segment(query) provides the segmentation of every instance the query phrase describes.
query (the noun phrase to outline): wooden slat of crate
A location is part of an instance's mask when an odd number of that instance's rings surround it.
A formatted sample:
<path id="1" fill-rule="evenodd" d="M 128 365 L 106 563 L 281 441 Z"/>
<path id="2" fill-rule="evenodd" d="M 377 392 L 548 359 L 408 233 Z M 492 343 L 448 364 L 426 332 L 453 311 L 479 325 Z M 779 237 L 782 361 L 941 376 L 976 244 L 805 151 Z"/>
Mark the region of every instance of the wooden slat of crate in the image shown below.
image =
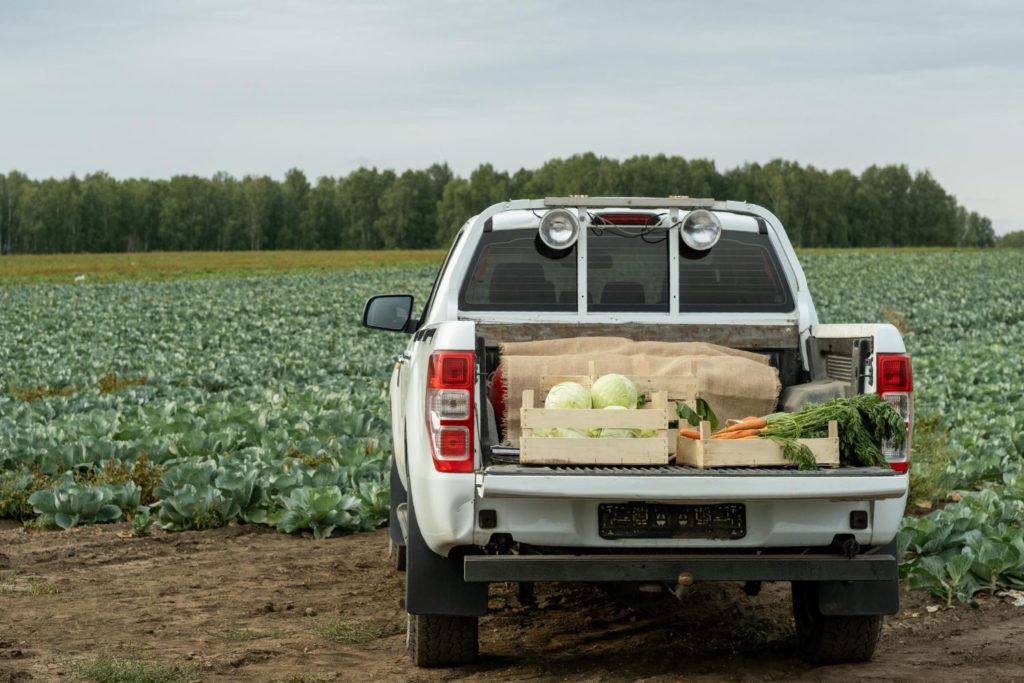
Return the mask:
<path id="1" fill-rule="evenodd" d="M 523 412 L 521 427 L 532 429 L 551 428 L 582 429 L 613 428 L 666 430 L 669 412 L 665 409 L 645 408 L 637 410 L 572 409 L 568 410 L 560 410 L 536 408 Z"/>
<path id="2" fill-rule="evenodd" d="M 523 429 L 520 439 L 520 463 L 539 465 L 638 465 L 667 464 L 670 460 L 667 424 L 668 420 L 667 400 L 664 392 L 655 392 L 650 403 L 638 410 L 563 410 L 534 408 L 534 391 L 526 389 L 523 393 L 521 416 Z M 562 438 L 533 436 L 533 428 L 557 428 L 588 430 L 602 428 L 653 429 L 657 432 L 655 437 L 623 438 Z"/>
<path id="3" fill-rule="evenodd" d="M 520 440 L 520 464 L 527 465 L 650 465 L 670 463 L 666 441 L 653 438 L 590 438 L 586 439 L 564 438 L 530 437 L 522 436 Z"/>
<path id="4" fill-rule="evenodd" d="M 731 440 L 710 438 L 710 425 L 706 422 L 701 422 L 701 440 L 695 440 L 680 436 L 677 441 L 676 462 L 700 468 L 758 466 L 794 466 L 793 462 L 784 457 L 782 447 L 774 441 L 763 439 L 747 439 Z M 807 445 L 819 466 L 839 467 L 839 443 L 837 422 L 829 421 L 829 436 L 825 438 L 798 439 L 798 442 Z"/>

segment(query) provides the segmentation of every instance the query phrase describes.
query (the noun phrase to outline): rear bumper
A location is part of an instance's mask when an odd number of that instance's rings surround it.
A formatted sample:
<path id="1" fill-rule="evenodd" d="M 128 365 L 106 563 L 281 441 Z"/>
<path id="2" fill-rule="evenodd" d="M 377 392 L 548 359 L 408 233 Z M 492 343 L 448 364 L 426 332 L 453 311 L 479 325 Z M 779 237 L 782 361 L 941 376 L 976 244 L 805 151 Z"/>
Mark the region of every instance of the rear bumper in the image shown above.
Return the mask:
<path id="1" fill-rule="evenodd" d="M 532 581 L 618 582 L 667 582 L 672 584 L 704 581 L 898 581 L 898 566 L 894 556 L 887 554 L 862 555 L 851 558 L 835 555 L 652 555 L 533 555 L 467 556 L 464 560 L 464 579 L 468 582 Z"/>

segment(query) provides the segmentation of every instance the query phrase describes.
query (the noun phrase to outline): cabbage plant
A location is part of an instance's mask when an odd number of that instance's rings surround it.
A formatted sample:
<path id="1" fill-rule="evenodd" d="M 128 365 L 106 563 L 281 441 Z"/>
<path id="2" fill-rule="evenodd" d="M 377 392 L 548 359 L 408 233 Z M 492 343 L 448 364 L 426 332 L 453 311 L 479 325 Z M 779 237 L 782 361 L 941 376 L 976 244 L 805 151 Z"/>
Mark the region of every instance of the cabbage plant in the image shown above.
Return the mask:
<path id="1" fill-rule="evenodd" d="M 281 501 L 284 509 L 277 518 L 277 527 L 280 531 L 289 533 L 302 529 L 311 529 L 316 539 L 329 537 L 337 527 L 345 531 L 356 531 L 360 529 L 359 511 L 361 504 L 357 497 L 346 495 L 336 486 L 298 488 L 292 491 L 290 495 Z"/>
<path id="2" fill-rule="evenodd" d="M 135 536 L 148 536 L 154 520 L 150 515 L 150 506 L 143 505 L 138 507 L 132 522 L 133 532 Z"/>
<path id="3" fill-rule="evenodd" d="M 219 527 L 238 515 L 238 505 L 232 500 L 223 496 L 219 490 L 209 485 L 199 488 L 191 484 L 183 484 L 171 494 L 161 499 L 156 505 L 159 511 L 160 526 L 165 530 L 178 531 L 189 529 L 202 529 Z"/>
<path id="4" fill-rule="evenodd" d="M 223 496 L 231 501 L 238 509 L 239 516 L 247 522 L 262 523 L 266 521 L 268 503 L 263 494 L 261 471 L 258 465 L 247 462 L 241 462 L 232 467 L 222 464 L 217 470 L 214 484 Z"/>
<path id="5" fill-rule="evenodd" d="M 35 492 L 29 497 L 29 501 L 39 518 L 39 522 L 45 526 L 55 525 L 63 529 L 68 529 L 78 525 L 113 521 L 121 518 L 122 510 L 114 501 L 114 496 L 110 486 L 92 486 L 76 483 L 70 475 L 66 476 L 55 489 Z"/>

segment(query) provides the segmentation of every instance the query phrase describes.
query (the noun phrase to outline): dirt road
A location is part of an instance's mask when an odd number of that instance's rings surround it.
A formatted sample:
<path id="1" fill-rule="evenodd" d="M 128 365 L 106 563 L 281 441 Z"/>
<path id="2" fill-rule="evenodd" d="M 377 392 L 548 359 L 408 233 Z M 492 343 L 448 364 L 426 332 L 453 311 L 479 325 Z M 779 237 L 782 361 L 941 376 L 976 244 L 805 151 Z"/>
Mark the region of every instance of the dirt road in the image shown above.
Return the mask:
<path id="1" fill-rule="evenodd" d="M 128 525 L 106 525 L 61 532 L 26 533 L 9 524 L 0 528 L 0 682 L 74 680 L 75 669 L 105 656 L 188 665 L 201 681 L 470 680 L 668 681 L 682 679 L 839 679 L 1024 680 L 1024 610 L 997 598 L 983 598 L 978 610 L 960 606 L 929 611 L 932 601 L 921 593 L 903 594 L 903 613 L 887 621 L 876 660 L 866 665 L 813 668 L 796 658 L 787 585 L 768 585 L 758 597 L 748 597 L 734 584 L 699 585 L 679 603 L 672 598 L 632 609 L 590 586 L 538 585 L 536 607 L 520 607 L 513 587 L 493 587 L 490 614 L 480 622 L 482 660 L 470 668 L 427 671 L 414 669 L 404 655 L 403 579 L 384 560 L 386 531 L 320 541 L 278 534 L 264 527 L 234 526 L 208 532 L 156 533 L 147 538 L 126 538 Z"/>

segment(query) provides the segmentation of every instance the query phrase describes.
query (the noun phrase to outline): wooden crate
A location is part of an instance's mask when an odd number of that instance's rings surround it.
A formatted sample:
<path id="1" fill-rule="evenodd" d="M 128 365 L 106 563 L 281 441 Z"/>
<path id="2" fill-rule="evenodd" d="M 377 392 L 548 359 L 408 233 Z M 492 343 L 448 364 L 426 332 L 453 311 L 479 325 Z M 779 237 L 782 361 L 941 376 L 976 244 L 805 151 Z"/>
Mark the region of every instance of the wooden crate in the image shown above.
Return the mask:
<path id="1" fill-rule="evenodd" d="M 652 376 L 648 374 L 623 376 L 632 381 L 640 394 L 652 397 L 657 392 L 664 392 L 666 396 L 669 421 L 676 420 L 675 401 L 682 401 L 692 409 L 696 408 L 697 381 L 695 363 L 691 361 L 689 375 L 668 375 Z M 594 361 L 589 361 L 589 375 L 543 375 L 539 378 L 540 384 L 540 395 L 545 396 L 552 387 L 563 382 L 577 382 L 589 390 L 597 378 Z M 671 457 L 676 454 L 677 444 L 675 438 L 669 438 L 668 443 L 668 451 Z"/>
<path id="2" fill-rule="evenodd" d="M 756 466 L 796 466 L 784 457 L 782 447 L 774 441 L 763 439 L 720 440 L 711 438 L 710 424 L 705 421 L 700 424 L 701 440 L 695 440 L 677 435 L 676 463 L 700 468 Z M 839 443 L 837 422 L 829 421 L 827 438 L 798 439 L 799 443 L 805 444 L 812 452 L 819 466 L 839 467 Z"/>
<path id="3" fill-rule="evenodd" d="M 669 412 L 665 392 L 655 392 L 645 406 L 636 410 L 570 409 L 549 409 L 534 406 L 534 390 L 525 390 L 523 394 L 523 401 L 521 410 L 520 463 L 527 465 L 645 465 L 668 464 L 670 460 L 668 429 Z M 533 436 L 533 430 L 551 428 L 588 430 L 602 428 L 613 428 L 657 430 L 656 436 L 632 438 L 562 438 Z"/>

